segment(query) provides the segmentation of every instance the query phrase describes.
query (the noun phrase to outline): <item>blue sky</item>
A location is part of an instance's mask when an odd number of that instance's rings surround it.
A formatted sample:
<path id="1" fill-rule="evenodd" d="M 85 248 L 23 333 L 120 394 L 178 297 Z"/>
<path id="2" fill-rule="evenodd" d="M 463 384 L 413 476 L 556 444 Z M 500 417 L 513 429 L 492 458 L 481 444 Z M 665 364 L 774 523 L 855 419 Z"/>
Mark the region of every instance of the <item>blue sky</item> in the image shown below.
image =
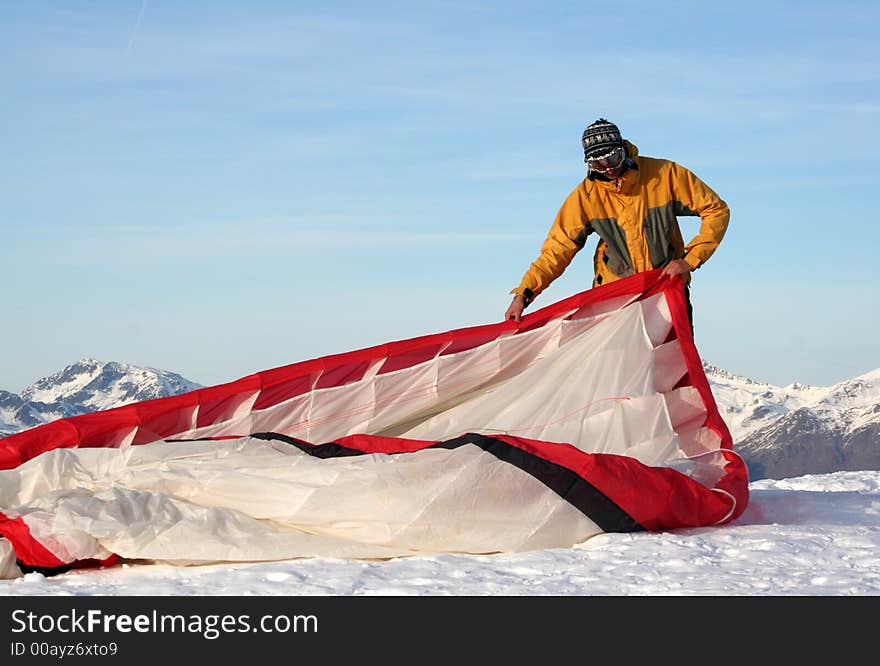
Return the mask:
<path id="1" fill-rule="evenodd" d="M 601 115 L 616 122 L 643 154 L 680 161 L 711 185 L 732 207 L 731 227 L 719 250 L 692 278 L 697 345 L 705 359 L 728 370 L 781 385 L 796 381 L 824 386 L 880 367 L 880 311 L 876 198 L 880 141 L 880 6 L 875 2 L 289 2 L 28 0 L 0 2 L 1 260 L 6 278 L 0 281 L 0 388 L 14 391 L 85 356 L 168 369 L 206 385 L 232 380 L 254 371 L 421 334 L 498 321 L 565 197 L 584 176 L 580 137 L 584 127 Z M 594 239 L 536 303 L 535 308 L 590 287 Z M 698 230 L 697 218 L 681 218 L 686 240 Z"/>

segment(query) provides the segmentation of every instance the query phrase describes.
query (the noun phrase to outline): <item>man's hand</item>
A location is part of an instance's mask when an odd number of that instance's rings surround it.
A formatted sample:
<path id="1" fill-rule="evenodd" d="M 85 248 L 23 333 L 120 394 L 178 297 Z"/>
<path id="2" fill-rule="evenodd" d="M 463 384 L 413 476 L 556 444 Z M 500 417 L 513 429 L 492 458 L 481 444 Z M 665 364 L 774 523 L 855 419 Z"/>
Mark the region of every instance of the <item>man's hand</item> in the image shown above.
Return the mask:
<path id="1" fill-rule="evenodd" d="M 525 302 L 524 297 L 520 295 L 515 295 L 505 314 L 505 320 L 513 320 L 517 322 L 521 321 L 522 313 L 525 307 Z"/>
<path id="2" fill-rule="evenodd" d="M 685 274 L 690 272 L 694 269 L 685 260 L 681 259 L 673 259 L 664 268 L 662 272 L 663 275 L 670 276 Z"/>

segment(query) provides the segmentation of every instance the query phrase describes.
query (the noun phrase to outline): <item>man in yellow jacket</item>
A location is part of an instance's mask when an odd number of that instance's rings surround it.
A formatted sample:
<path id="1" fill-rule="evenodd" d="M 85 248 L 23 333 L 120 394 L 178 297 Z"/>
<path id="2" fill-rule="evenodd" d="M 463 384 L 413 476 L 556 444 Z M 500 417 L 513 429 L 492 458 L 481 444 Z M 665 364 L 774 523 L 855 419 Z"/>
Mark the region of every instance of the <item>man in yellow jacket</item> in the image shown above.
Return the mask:
<path id="1" fill-rule="evenodd" d="M 601 117 L 585 129 L 582 139 L 588 175 L 570 194 L 563 203 L 537 257 L 512 293 L 514 297 L 504 318 L 520 321 L 524 309 L 554 280 L 561 275 L 592 232 L 600 236 L 594 257 L 594 287 L 640 272 L 660 268 L 668 275 L 682 274 L 685 282 L 689 317 L 691 313 L 689 293 L 690 272 L 702 265 L 715 252 L 729 224 L 729 207 L 712 189 L 687 169 L 669 160 L 640 156 L 636 146 L 623 138 L 617 126 Z M 700 216 L 700 232 L 685 245 L 677 216 Z"/>

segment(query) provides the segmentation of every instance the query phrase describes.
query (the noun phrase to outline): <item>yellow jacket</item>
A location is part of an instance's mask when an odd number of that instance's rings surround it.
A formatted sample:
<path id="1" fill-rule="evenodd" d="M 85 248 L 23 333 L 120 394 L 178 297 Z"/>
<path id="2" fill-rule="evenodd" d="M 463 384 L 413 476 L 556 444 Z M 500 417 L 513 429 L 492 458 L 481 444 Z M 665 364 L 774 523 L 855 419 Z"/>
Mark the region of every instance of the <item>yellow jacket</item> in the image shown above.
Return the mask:
<path id="1" fill-rule="evenodd" d="M 669 160 L 638 156 L 638 147 L 625 140 L 632 165 L 614 182 L 585 178 L 564 201 L 543 244 L 540 254 L 526 272 L 519 286 L 510 292 L 523 296 L 527 305 L 565 270 L 576 253 L 584 247 L 587 237 L 594 232 L 600 237 L 594 256 L 594 287 L 637 273 L 665 266 L 672 259 L 683 259 L 695 269 L 704 263 L 717 248 L 729 224 L 729 207 L 714 191 L 687 169 Z M 676 216 L 698 216 L 702 219 L 699 233 L 685 246 Z"/>

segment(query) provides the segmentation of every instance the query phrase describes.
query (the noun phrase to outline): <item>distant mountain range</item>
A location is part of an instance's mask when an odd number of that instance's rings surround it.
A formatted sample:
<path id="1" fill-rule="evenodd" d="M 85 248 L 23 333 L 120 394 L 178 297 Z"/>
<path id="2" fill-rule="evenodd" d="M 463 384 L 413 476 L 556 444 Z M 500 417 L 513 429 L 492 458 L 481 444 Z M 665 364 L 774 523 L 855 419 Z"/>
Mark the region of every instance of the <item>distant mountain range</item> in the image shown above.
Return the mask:
<path id="1" fill-rule="evenodd" d="M 733 435 L 736 450 L 747 461 L 751 480 L 787 478 L 840 471 L 880 470 L 880 369 L 828 387 L 806 386 L 798 383 L 780 387 L 733 374 L 704 361 L 703 365 L 720 411 Z M 0 437 L 57 419 L 110 408 L 133 402 L 189 392 L 202 386 L 173 372 L 113 362 L 84 359 L 25 388 L 20 395 L 0 390 Z"/>
<path id="2" fill-rule="evenodd" d="M 735 450 L 746 460 L 752 481 L 763 478 L 778 479 L 841 471 L 880 470 L 880 368 L 828 387 L 807 386 L 795 383 L 785 387 L 778 387 L 732 374 L 704 362 L 704 367 L 720 410 L 733 435 Z"/>
<path id="3" fill-rule="evenodd" d="M 176 373 L 151 368 L 139 367 L 122 363 L 83 359 L 58 372 L 38 380 L 17 395 L 0 389 L 0 437 L 58 419 L 111 408 L 129 403 L 188 392 L 202 387 Z"/>

